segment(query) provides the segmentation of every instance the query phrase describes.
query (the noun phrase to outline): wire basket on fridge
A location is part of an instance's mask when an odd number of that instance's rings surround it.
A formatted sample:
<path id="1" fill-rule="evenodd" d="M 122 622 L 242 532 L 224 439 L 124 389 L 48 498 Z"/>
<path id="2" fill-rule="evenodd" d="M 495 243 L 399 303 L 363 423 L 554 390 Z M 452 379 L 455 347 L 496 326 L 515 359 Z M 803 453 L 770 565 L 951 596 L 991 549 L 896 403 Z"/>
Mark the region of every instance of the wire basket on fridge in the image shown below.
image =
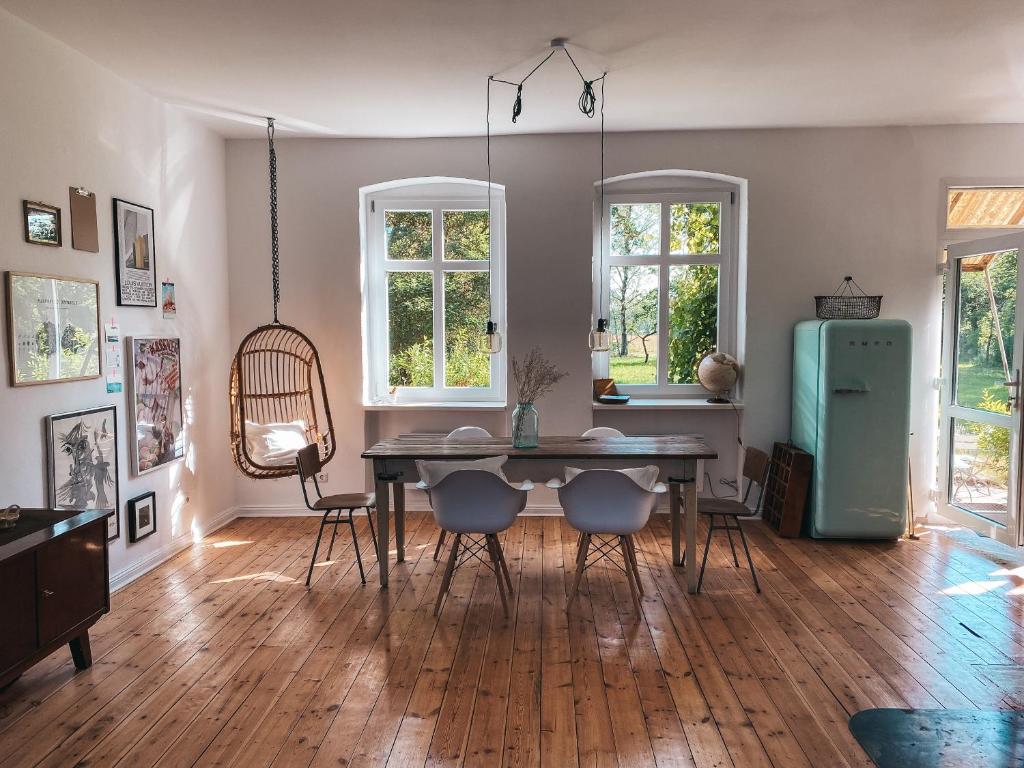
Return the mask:
<path id="1" fill-rule="evenodd" d="M 854 280 L 851 276 L 846 276 L 841 284 L 832 295 L 824 296 L 815 296 L 816 312 L 817 318 L 825 320 L 834 319 L 873 319 L 879 317 L 882 296 L 871 296 L 866 294 Z"/>

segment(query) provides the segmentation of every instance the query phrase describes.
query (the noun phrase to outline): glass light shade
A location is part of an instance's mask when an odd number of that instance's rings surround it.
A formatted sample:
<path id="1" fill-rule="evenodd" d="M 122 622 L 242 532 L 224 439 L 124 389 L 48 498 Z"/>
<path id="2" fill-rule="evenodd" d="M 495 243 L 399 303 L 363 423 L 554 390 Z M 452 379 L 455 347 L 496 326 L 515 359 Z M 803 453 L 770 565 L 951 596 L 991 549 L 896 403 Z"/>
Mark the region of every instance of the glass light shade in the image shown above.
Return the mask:
<path id="1" fill-rule="evenodd" d="M 589 341 L 591 351 L 599 352 L 608 351 L 610 348 L 610 335 L 607 329 L 607 320 L 603 318 L 598 319 L 597 328 L 591 331 Z"/>
<path id="2" fill-rule="evenodd" d="M 492 321 L 488 321 L 486 331 L 488 352 L 491 354 L 496 354 L 500 352 L 502 348 L 502 338 L 500 333 L 497 329 L 496 324 Z"/>

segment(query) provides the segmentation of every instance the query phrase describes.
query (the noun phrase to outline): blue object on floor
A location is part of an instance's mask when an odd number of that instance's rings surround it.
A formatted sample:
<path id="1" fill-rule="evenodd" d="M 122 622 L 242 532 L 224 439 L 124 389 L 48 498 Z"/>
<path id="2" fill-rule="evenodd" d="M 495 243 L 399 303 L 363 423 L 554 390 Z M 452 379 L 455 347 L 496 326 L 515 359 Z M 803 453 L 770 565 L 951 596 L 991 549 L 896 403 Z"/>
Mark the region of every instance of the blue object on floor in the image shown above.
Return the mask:
<path id="1" fill-rule="evenodd" d="M 1021 768 L 1024 764 L 1024 713 L 1007 711 L 948 710 L 879 708 L 858 712 L 850 720 L 849 727 L 854 736 L 879 768 L 937 768 L 947 766 L 987 768 Z"/>

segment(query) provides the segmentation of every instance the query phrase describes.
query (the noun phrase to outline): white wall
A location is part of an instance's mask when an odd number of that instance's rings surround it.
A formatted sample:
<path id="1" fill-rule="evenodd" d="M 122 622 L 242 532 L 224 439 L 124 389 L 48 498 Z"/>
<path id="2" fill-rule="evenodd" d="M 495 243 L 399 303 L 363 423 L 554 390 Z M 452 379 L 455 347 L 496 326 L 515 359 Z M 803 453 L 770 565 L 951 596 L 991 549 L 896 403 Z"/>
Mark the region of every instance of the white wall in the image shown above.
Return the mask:
<path id="1" fill-rule="evenodd" d="M 943 178 L 991 177 L 1024 182 L 1024 126 L 969 126 L 912 128 L 672 132 L 609 135 L 607 149 L 607 175 L 673 168 L 719 172 L 749 179 L 749 257 L 744 401 L 746 441 L 757 446 L 788 437 L 792 325 L 813 315 L 812 295 L 831 292 L 845 274 L 853 274 L 868 291 L 884 293 L 883 316 L 907 318 L 915 327 L 913 446 L 919 510 L 934 472 L 935 394 L 930 385 L 938 360 L 940 283 L 936 270 Z M 443 428 L 469 422 L 507 430 L 508 414 L 364 413 L 360 401 L 358 188 L 398 178 L 435 175 L 485 178 L 483 139 L 389 140 L 279 140 L 279 146 L 283 295 L 282 318 L 305 329 L 321 348 L 340 440 L 338 457 L 331 466 L 331 490 L 362 487 L 368 476 L 357 454 L 373 438 L 422 427 Z M 571 375 L 539 404 L 543 433 L 576 434 L 596 421 L 639 432 L 703 431 L 725 456 L 733 457 L 733 414 L 641 413 L 592 414 L 590 403 L 590 356 L 585 342 L 589 325 L 592 185 L 598 175 L 597 137 L 591 134 L 497 137 L 493 143 L 494 180 L 507 188 L 509 350 L 518 354 L 537 343 Z M 266 147 L 261 141 L 233 140 L 226 142 L 232 338 L 270 317 L 269 238 L 267 219 Z M 238 479 L 238 503 L 244 507 L 296 504 L 298 497 L 294 481 L 257 484 Z M 711 468 L 718 476 L 734 476 L 734 462 L 724 459 Z"/>
<path id="2" fill-rule="evenodd" d="M 0 9 L 0 103 L 5 105 L 0 131 L 0 231 L 2 269 L 99 279 L 103 321 L 117 317 L 123 334 L 180 335 L 188 427 L 187 460 L 137 479 L 130 474 L 125 394 L 107 394 L 103 379 L 11 389 L 5 369 L 0 388 L 2 504 L 46 505 L 44 419 L 45 415 L 111 403 L 118 408 L 121 538 L 111 544 L 111 573 L 113 578 L 208 527 L 233 504 L 232 468 L 227 447 L 227 374 L 230 351 L 227 277 L 223 140 L 136 87 Z M 178 319 L 165 321 L 159 308 L 116 308 L 110 199 L 115 196 L 154 207 L 158 279 L 169 279 L 177 283 Z M 64 245 L 59 250 L 23 242 L 21 199 L 47 201 L 62 207 Z M 82 185 L 96 193 L 100 244 L 99 254 L 72 250 L 68 186 Z M 124 507 L 126 500 L 151 489 L 157 493 L 157 534 L 129 546 Z"/>

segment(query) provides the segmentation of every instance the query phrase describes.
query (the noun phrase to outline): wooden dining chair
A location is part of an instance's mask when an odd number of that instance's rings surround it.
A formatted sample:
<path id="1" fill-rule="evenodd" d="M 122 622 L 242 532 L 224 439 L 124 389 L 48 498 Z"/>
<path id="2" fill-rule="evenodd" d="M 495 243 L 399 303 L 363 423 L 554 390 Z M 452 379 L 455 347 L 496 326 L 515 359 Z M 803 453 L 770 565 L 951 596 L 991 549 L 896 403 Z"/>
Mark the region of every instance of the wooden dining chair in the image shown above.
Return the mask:
<path id="1" fill-rule="evenodd" d="M 472 441 L 480 439 L 488 439 L 493 436 L 485 429 L 477 426 L 468 425 L 454 429 L 447 435 L 445 439 L 450 441 L 463 442 Z M 439 533 L 433 557 L 434 561 L 437 561 L 443 548 L 446 537 L 446 530 L 442 527 Z"/>
<path id="2" fill-rule="evenodd" d="M 759 582 L 740 520 L 756 516 L 762 503 L 765 485 L 771 461 L 766 453 L 755 448 L 747 448 L 744 455 L 743 476 L 747 482 L 742 499 L 701 499 L 698 511 L 699 515 L 708 517 L 708 531 L 698 579 L 697 592 L 699 593 L 703 580 L 713 532 L 717 530 L 726 530 L 735 567 L 740 567 L 732 535 L 732 531 L 738 531 L 752 577 L 756 592 L 760 592 Z M 756 505 L 751 509 L 748 504 L 752 489 L 756 484 L 759 488 Z M 720 518 L 721 522 L 716 525 L 715 518 Z"/>
<path id="3" fill-rule="evenodd" d="M 350 526 L 361 581 L 365 586 L 366 582 L 353 516 L 354 509 L 365 509 L 375 553 L 378 545 L 372 518 L 372 511 L 376 506 L 374 493 L 358 493 L 323 496 L 318 484 L 316 476 L 323 468 L 318 445 L 314 443 L 307 446 L 297 452 L 296 461 L 300 483 L 307 508 L 315 512 L 323 513 L 306 580 L 306 586 L 309 587 L 324 529 L 328 524 L 333 527 L 327 558 L 330 559 L 337 533 L 338 524 L 346 524 Z M 316 495 L 316 499 L 311 499 L 307 485 L 308 481 L 312 481 Z M 347 518 L 342 518 L 342 512 L 347 512 Z M 335 513 L 334 520 L 330 519 L 331 512 Z"/>

